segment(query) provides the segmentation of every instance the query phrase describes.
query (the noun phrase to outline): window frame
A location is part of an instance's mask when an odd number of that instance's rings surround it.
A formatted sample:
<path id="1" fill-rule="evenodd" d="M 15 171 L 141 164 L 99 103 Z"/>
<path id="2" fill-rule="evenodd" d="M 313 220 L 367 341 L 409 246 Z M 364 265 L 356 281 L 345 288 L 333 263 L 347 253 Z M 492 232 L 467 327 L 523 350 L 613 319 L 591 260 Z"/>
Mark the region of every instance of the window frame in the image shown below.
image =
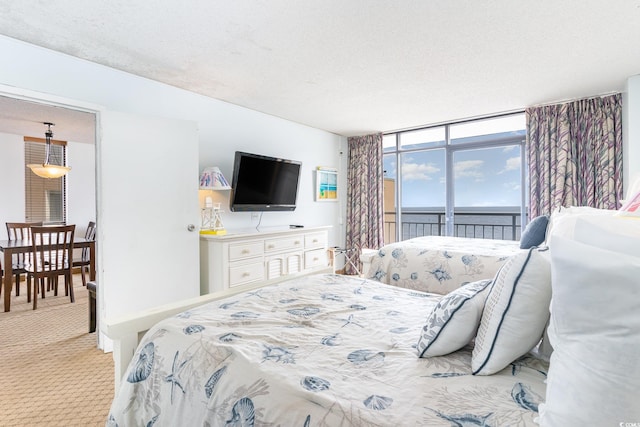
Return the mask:
<path id="1" fill-rule="evenodd" d="M 445 222 L 443 235 L 450 236 L 455 235 L 454 224 L 455 200 L 454 157 L 455 152 L 492 148 L 496 148 L 516 145 L 520 146 L 520 226 L 523 230 L 528 221 L 527 215 L 528 195 L 526 191 L 528 178 L 528 172 L 526 156 L 526 135 L 509 135 L 501 137 L 493 137 L 486 136 L 484 140 L 468 142 L 458 142 L 452 143 L 450 132 L 452 126 L 467 123 L 485 121 L 492 119 L 505 118 L 509 116 L 524 115 L 524 110 L 490 116 L 480 118 L 440 124 L 407 130 L 388 132 L 384 133 L 383 137 L 395 136 L 395 143 L 393 147 L 387 146 L 383 148 L 383 156 L 394 156 L 396 165 L 395 188 L 395 241 L 401 241 L 403 226 L 402 215 L 402 170 L 401 155 L 406 153 L 431 151 L 436 150 L 445 150 L 445 199 L 444 214 Z M 444 144 L 435 144 L 431 146 L 423 147 L 403 148 L 401 144 L 401 135 L 405 133 L 438 128 L 444 127 L 445 139 Z M 384 161 L 380 168 L 384 168 Z"/>

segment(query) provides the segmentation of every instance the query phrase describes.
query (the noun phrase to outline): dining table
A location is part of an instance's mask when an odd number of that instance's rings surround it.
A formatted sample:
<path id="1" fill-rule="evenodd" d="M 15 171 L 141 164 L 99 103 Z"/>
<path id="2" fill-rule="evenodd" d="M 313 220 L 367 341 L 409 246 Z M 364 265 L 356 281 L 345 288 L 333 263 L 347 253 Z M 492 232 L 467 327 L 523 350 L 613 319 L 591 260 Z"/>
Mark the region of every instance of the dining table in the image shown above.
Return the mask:
<path id="1" fill-rule="evenodd" d="M 4 252 L 4 259 L 2 265 L 4 269 L 4 276 L 1 284 L 4 286 L 4 311 L 9 313 L 11 302 L 11 293 L 13 276 L 12 259 L 14 254 L 32 252 L 32 241 L 28 239 L 17 239 L 15 240 L 0 240 L 0 252 Z M 90 281 L 95 281 L 96 275 L 95 258 L 96 260 L 95 240 L 88 239 L 83 237 L 74 237 L 73 245 L 74 249 L 79 248 L 89 248 L 89 273 Z"/>

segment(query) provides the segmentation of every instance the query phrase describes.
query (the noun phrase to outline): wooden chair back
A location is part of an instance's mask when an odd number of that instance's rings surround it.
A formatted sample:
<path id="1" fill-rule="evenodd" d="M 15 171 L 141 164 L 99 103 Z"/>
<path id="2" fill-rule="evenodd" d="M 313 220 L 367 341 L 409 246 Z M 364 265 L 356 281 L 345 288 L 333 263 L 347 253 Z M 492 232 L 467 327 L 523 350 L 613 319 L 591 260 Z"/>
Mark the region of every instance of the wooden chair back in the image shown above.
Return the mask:
<path id="1" fill-rule="evenodd" d="M 41 222 L 6 222 L 6 225 L 8 240 L 31 240 L 31 226 L 42 226 L 44 222 L 40 221 Z M 12 267 L 16 286 L 15 288 L 16 296 L 20 296 L 20 275 L 27 272 L 27 268 L 31 262 L 31 253 L 19 253 L 12 256 Z M 27 277 L 28 301 L 31 301 L 30 288 L 30 277 Z"/>
<path id="2" fill-rule="evenodd" d="M 8 240 L 29 240 L 31 237 L 30 226 L 42 226 L 44 222 L 6 222 L 6 226 L 8 238 Z"/>
<path id="3" fill-rule="evenodd" d="M 85 270 L 88 270 L 90 263 L 90 248 L 84 246 L 81 251 L 81 255 L 79 259 L 73 259 L 73 267 L 80 267 L 81 276 L 83 287 L 87 285 Z M 96 222 L 90 221 L 86 230 L 85 235 L 85 239 L 90 240 L 95 240 L 96 232 Z"/>
<path id="4" fill-rule="evenodd" d="M 90 240 L 95 240 L 97 226 L 96 228 L 96 222 L 90 221 L 86 230 L 85 235 L 85 239 Z M 87 247 L 82 247 L 82 256 L 81 258 L 84 263 L 89 263 L 90 259 L 90 249 Z"/>
<path id="5" fill-rule="evenodd" d="M 64 226 L 43 226 L 39 227 L 35 226 L 31 226 L 32 242 L 32 265 L 30 269 L 34 279 L 33 308 L 37 308 L 37 289 L 39 281 L 42 284 L 45 278 L 51 281 L 57 282 L 57 278 L 61 275 L 65 276 L 65 282 L 71 301 L 74 302 L 75 298 L 73 293 L 72 276 L 73 244 L 75 229 L 75 225 L 66 225 Z"/>
<path id="6" fill-rule="evenodd" d="M 31 226 L 42 226 L 44 222 L 6 222 L 6 225 L 8 240 L 31 240 Z M 19 259 L 20 262 L 24 258 L 24 254 L 16 254 L 17 257 L 23 257 Z M 14 261 L 15 264 L 15 258 Z"/>

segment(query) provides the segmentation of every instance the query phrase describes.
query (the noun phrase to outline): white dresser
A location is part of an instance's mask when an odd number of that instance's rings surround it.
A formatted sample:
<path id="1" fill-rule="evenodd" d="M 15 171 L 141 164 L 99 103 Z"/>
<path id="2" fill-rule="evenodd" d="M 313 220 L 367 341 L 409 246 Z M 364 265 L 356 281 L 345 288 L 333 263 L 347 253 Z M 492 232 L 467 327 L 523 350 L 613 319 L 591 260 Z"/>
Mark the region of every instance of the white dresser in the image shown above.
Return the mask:
<path id="1" fill-rule="evenodd" d="M 330 226 L 299 228 L 265 227 L 259 231 L 255 230 L 228 231 L 226 235 L 200 235 L 200 266 L 201 272 L 200 291 L 202 295 L 260 282 L 271 283 L 284 280 L 298 274 L 305 274 L 316 272 L 331 271 L 327 252 L 328 246 L 328 231 Z"/>

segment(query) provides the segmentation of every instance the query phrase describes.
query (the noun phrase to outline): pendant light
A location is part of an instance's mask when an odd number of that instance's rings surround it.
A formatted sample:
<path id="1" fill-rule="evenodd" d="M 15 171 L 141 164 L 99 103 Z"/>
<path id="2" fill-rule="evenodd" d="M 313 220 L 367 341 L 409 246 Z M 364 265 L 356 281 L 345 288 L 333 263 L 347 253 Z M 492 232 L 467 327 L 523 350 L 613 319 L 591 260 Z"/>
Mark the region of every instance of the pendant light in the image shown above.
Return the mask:
<path id="1" fill-rule="evenodd" d="M 48 128 L 45 133 L 46 140 L 45 147 L 45 159 L 43 164 L 28 164 L 27 166 L 37 175 L 43 178 L 58 178 L 67 174 L 71 167 L 52 164 L 49 163 L 51 146 L 51 139 L 54 135 L 50 128 L 55 124 L 47 122 L 43 122 Z"/>

